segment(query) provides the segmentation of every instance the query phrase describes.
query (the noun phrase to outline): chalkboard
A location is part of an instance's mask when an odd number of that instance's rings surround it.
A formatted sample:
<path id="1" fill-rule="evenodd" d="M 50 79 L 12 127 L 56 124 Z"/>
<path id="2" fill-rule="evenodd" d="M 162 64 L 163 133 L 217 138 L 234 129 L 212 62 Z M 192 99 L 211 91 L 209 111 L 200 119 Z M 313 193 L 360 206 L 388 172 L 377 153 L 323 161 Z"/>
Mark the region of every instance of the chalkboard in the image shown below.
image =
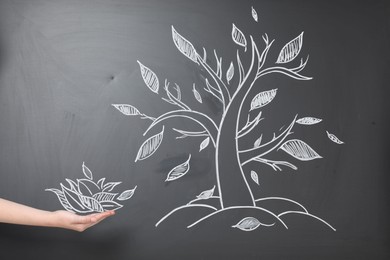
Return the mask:
<path id="1" fill-rule="evenodd" d="M 389 182 L 387 153 L 389 124 L 389 27 L 390 7 L 388 1 L 266 1 L 114 0 L 108 1 L 26 0 L 22 1 L 0 1 L 0 197 L 35 207 L 52 211 L 63 209 L 84 213 L 115 208 L 117 215 L 82 233 L 56 229 L 0 224 L 0 259 L 327 259 L 389 259 Z"/>

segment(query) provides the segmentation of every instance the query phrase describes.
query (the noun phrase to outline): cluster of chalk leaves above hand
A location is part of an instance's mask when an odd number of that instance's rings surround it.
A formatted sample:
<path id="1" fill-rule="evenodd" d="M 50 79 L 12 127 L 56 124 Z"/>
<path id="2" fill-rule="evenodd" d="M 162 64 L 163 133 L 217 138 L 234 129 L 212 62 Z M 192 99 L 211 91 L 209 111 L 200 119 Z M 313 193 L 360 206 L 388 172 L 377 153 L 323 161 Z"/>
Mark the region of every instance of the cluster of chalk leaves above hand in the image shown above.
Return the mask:
<path id="1" fill-rule="evenodd" d="M 132 189 L 123 191 L 122 193 L 115 193 L 114 188 L 122 182 L 106 182 L 106 178 L 101 178 L 96 183 L 93 179 L 92 171 L 83 163 L 82 168 L 85 178 L 74 181 L 69 179 L 65 179 L 69 185 L 68 187 L 60 183 L 61 189 L 50 188 L 45 191 L 50 191 L 56 194 L 62 206 L 68 211 L 81 213 L 102 212 L 109 210 L 116 210 L 124 206 L 118 202 L 130 199 L 134 194 L 136 187 Z"/>

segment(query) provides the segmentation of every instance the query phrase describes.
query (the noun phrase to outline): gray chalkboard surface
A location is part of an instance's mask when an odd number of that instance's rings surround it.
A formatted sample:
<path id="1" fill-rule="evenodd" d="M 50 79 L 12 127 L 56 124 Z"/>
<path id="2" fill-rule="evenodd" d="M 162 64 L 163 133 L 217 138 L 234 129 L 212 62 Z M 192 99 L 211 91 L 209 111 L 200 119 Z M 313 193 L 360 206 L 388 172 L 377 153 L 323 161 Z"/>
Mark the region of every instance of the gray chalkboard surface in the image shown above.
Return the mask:
<path id="1" fill-rule="evenodd" d="M 83 233 L 34 227 L 0 225 L 0 259 L 319 259 L 386 259 L 390 257 L 389 244 L 388 141 L 389 30 L 390 5 L 385 1 L 232 1 L 150 0 L 74 1 L 18 0 L 0 2 L 0 197 L 48 210 L 64 209 L 84 213 L 116 208 L 116 216 Z"/>

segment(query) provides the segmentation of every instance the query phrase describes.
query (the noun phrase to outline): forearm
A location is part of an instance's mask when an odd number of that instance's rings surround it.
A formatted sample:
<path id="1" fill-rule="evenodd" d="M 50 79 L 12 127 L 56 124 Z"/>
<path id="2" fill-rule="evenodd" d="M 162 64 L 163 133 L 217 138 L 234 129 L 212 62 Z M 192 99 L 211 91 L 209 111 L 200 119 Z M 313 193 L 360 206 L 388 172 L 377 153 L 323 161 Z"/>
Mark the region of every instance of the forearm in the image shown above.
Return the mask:
<path id="1" fill-rule="evenodd" d="M 54 213 L 48 211 L 36 209 L 31 207 L 20 204 L 6 200 L 0 198 L 0 222 L 12 224 L 28 225 L 39 226 L 46 226 L 51 227 L 56 226 Z"/>

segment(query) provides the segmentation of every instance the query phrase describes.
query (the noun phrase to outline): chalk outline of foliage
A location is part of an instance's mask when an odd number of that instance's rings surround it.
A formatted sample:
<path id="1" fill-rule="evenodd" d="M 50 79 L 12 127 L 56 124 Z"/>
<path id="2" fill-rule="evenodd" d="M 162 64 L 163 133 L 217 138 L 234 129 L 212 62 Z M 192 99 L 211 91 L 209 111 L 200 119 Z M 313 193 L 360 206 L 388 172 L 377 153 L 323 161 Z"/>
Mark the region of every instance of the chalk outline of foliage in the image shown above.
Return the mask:
<path id="1" fill-rule="evenodd" d="M 277 197 L 254 198 L 252 190 L 247 180 L 251 178 L 244 173 L 242 167 L 250 162 L 258 162 L 269 166 L 275 171 L 281 171 L 283 166 L 296 170 L 296 166 L 287 161 L 277 161 L 266 158 L 271 152 L 278 152 L 289 141 L 288 137 L 293 134 L 292 130 L 296 123 L 300 123 L 304 119 L 297 119 L 297 114 L 286 129 L 275 135 L 271 140 L 265 141 L 260 138 L 256 141 L 254 147 L 244 150 L 239 149 L 238 140 L 253 131 L 262 119 L 262 110 L 254 116 L 250 113 L 269 104 L 275 98 L 276 90 L 269 90 L 257 94 L 257 99 L 262 98 L 260 105 L 248 110 L 247 122 L 242 126 L 242 110 L 244 102 L 257 79 L 269 74 L 282 74 L 296 80 L 309 80 L 313 78 L 300 74 L 307 64 L 309 57 L 300 60 L 300 64 L 296 67 L 288 68 L 286 64 L 291 62 L 297 58 L 303 45 L 303 32 L 284 46 L 281 50 L 278 58 L 273 66 L 263 68 L 269 51 L 275 40 L 270 41 L 266 33 L 262 36 L 265 46 L 260 55 L 256 42 L 251 35 L 250 41 L 246 41 L 245 35 L 236 25 L 232 23 L 232 39 L 239 47 L 236 51 L 236 69 L 239 73 L 239 83 L 232 94 L 232 87 L 228 88 L 234 75 L 229 75 L 228 79 L 223 79 L 222 58 L 218 56 L 215 50 L 213 51 L 217 65 L 215 71 L 207 62 L 207 53 L 203 47 L 203 57 L 199 55 L 192 43 L 177 32 L 172 25 L 172 38 L 177 49 L 186 57 L 201 67 L 209 75 L 205 80 L 204 91 L 218 100 L 222 106 L 222 116 L 220 122 L 216 122 L 204 113 L 192 109 L 181 99 L 181 90 L 178 84 L 174 83 L 173 92 L 169 82 L 165 78 L 164 87 L 166 97 L 161 97 L 165 101 L 179 108 L 167 112 L 155 118 L 141 113 L 130 115 L 153 121 L 144 133 L 144 137 L 152 129 L 163 122 L 173 118 L 182 118 L 192 120 L 201 127 L 203 131 L 188 131 L 172 128 L 181 135 L 177 139 L 189 137 L 208 137 L 216 151 L 216 174 L 218 195 L 212 195 L 206 199 L 202 198 L 195 198 L 187 204 L 175 208 L 159 220 L 155 225 L 156 227 L 169 217 L 178 211 L 186 208 L 201 207 L 213 211 L 186 227 L 191 228 L 215 215 L 226 211 L 238 209 L 254 209 L 269 214 L 275 218 L 275 223 L 262 223 L 262 226 L 268 227 L 272 226 L 277 222 L 288 229 L 288 227 L 281 217 L 291 214 L 305 215 L 316 219 L 335 231 L 337 230 L 324 220 L 310 213 L 303 205 L 289 198 Z M 221 133 L 228 112 L 233 109 L 232 101 L 236 101 L 236 116 L 237 121 L 235 132 L 236 152 L 242 177 L 250 197 L 250 205 L 226 205 L 222 190 L 218 162 L 222 159 L 218 155 Z M 263 201 L 288 202 L 297 209 L 275 213 L 256 205 Z M 251 62 L 249 67 L 245 68 L 241 61 L 240 48 L 247 50 L 247 43 L 251 43 Z M 296 159 L 304 161 L 321 158 L 321 156 L 310 158 L 301 158 L 297 156 L 292 156 Z M 219 208 L 206 201 L 219 200 Z M 311 148 L 300 139 L 301 149 Z M 118 108 L 118 104 L 111 104 L 124 115 L 130 116 Z M 126 106 L 133 109 L 133 106 L 125 104 L 119 104 Z M 254 218 L 250 216 L 241 220 L 241 222 L 249 218 Z M 251 231 L 255 229 L 250 228 L 244 231 Z M 194 97 L 199 100 L 197 96 L 198 90 Z M 284 62 L 279 62 L 288 56 Z M 144 82 L 149 87 L 149 81 Z M 251 101 L 259 103 L 258 99 Z M 143 65 L 141 71 L 147 66 Z"/>
<path id="2" fill-rule="evenodd" d="M 106 178 L 101 178 L 95 183 L 93 180 L 93 175 L 91 170 L 90 170 L 83 161 L 82 168 L 83 173 L 86 178 L 82 179 L 76 179 L 76 181 L 65 179 L 69 185 L 69 187 L 67 187 L 60 182 L 61 190 L 55 188 L 45 189 L 45 191 L 50 191 L 56 194 L 61 204 L 67 211 L 80 213 L 101 212 L 109 210 L 118 210 L 124 206 L 116 201 L 122 201 L 130 199 L 134 194 L 137 187 L 124 191 L 120 194 L 112 192 L 117 185 L 121 184 L 121 182 L 105 182 Z"/>

